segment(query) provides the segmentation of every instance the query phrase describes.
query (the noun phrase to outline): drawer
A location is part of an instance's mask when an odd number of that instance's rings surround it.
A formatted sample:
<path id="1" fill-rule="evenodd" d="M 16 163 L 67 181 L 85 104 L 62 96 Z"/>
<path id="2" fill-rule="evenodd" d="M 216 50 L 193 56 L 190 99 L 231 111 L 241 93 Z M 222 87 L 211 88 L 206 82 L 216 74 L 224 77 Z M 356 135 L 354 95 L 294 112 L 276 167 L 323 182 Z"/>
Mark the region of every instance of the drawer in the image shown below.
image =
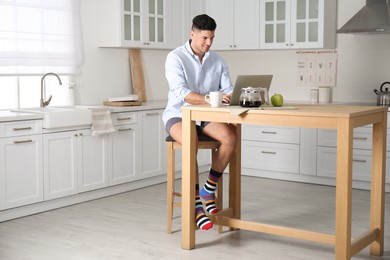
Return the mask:
<path id="1" fill-rule="evenodd" d="M 132 124 L 137 123 L 137 112 L 123 112 L 119 113 L 113 113 L 111 114 L 113 125 L 119 125 Z"/>
<path id="2" fill-rule="evenodd" d="M 353 180 L 369 181 L 371 180 L 372 152 L 367 150 L 353 149 L 353 155 L 352 164 Z M 318 147 L 317 156 L 317 175 L 319 176 L 335 178 L 336 176 L 336 167 L 337 149 L 332 147 Z M 390 167 L 386 167 L 386 182 L 389 182 L 390 178 Z M 387 153 L 386 158 L 386 165 L 390 165 L 390 153 Z"/>
<path id="3" fill-rule="evenodd" d="M 266 142 L 286 143 L 295 144 L 299 144 L 300 138 L 300 128 L 294 127 L 275 127 L 269 126 L 247 125 L 243 125 L 242 130 L 242 140 L 250 140 Z"/>
<path id="4" fill-rule="evenodd" d="M 355 129 L 354 128 L 353 141 L 353 148 L 360 149 L 372 149 L 372 127 L 360 127 Z M 336 130 L 330 129 L 318 129 L 318 146 L 336 147 L 337 145 L 337 135 Z M 387 135 L 387 150 L 389 150 L 390 148 L 390 131 Z"/>
<path id="5" fill-rule="evenodd" d="M 41 134 L 42 132 L 42 120 L 27 120 L 25 121 L 17 121 L 2 123 L 0 125 L 0 137 L 8 137 L 21 136 L 37 134 Z"/>
<path id="6" fill-rule="evenodd" d="M 262 170 L 277 171 L 295 173 L 299 173 L 299 145 L 291 144 L 270 143 L 264 142 L 246 141 L 242 141 L 242 167 L 247 168 Z"/>

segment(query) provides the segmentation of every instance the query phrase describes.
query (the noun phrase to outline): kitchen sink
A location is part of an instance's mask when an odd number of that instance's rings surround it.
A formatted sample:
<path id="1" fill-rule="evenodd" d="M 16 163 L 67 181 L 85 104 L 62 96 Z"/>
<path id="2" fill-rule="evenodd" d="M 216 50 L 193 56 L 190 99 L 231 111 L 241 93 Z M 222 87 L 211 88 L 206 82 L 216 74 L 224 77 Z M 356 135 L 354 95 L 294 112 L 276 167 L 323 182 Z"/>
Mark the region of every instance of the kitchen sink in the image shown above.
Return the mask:
<path id="1" fill-rule="evenodd" d="M 52 128 L 67 127 L 85 125 L 90 125 L 92 122 L 92 111 L 86 107 L 80 106 L 65 106 L 63 107 L 41 107 L 27 108 L 12 110 L 10 111 L 17 112 L 30 113 L 39 114 L 43 114 L 43 128 L 47 129 Z"/>

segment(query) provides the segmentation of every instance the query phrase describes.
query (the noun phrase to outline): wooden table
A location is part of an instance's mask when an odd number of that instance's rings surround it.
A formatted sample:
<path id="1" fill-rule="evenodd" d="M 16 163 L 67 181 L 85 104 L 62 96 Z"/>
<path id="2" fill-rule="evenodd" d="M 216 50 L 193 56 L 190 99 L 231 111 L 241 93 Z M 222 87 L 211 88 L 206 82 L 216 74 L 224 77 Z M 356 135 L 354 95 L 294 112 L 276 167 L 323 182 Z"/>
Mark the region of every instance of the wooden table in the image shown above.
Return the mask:
<path id="1" fill-rule="evenodd" d="M 228 122 L 236 125 L 239 141 L 241 138 L 241 124 L 253 124 L 279 126 L 290 126 L 310 128 L 328 128 L 337 130 L 337 165 L 336 186 L 335 235 L 258 223 L 241 220 L 241 146 L 239 142 L 234 156 L 229 165 L 229 207 L 216 214 L 212 219 L 215 224 L 227 226 L 236 229 L 248 230 L 325 243 L 335 245 L 335 259 L 349 259 L 364 248 L 370 245 L 370 254 L 379 256 L 383 254 L 385 166 L 387 118 L 387 109 L 382 107 L 323 105 L 294 105 L 297 110 L 251 110 L 239 116 L 232 115 L 228 107 L 212 108 L 208 105 L 183 107 L 182 184 L 182 249 L 191 249 L 195 248 L 195 206 L 196 138 L 195 121 Z M 352 239 L 351 234 L 352 186 L 352 162 L 353 128 L 373 124 L 371 203 L 370 208 L 370 229 L 360 236 Z"/>

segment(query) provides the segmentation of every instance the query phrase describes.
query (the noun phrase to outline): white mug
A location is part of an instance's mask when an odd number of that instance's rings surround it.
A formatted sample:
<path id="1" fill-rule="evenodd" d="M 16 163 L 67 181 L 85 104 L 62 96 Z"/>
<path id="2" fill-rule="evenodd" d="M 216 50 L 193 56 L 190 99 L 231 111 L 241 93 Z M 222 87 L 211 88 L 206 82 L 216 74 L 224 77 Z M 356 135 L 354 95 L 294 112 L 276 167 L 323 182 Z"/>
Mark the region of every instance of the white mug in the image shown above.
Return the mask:
<path id="1" fill-rule="evenodd" d="M 222 106 L 223 96 L 223 92 L 215 91 L 213 91 L 208 94 L 205 95 L 205 98 L 206 102 L 210 104 L 212 108 L 213 107 L 218 107 Z"/>

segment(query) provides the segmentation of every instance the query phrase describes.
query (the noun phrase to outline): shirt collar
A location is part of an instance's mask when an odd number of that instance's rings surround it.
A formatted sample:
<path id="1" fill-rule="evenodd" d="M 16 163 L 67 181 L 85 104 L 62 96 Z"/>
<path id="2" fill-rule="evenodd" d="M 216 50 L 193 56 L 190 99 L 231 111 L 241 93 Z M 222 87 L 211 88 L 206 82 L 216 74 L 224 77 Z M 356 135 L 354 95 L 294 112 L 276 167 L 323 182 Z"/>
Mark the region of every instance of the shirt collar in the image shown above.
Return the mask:
<path id="1" fill-rule="evenodd" d="M 185 45 L 186 50 L 192 55 L 192 57 L 196 58 L 198 59 L 197 55 L 194 53 L 190 45 L 192 40 L 190 38 Z M 210 54 L 209 52 L 210 51 L 206 52 L 203 58 L 203 61 L 207 59 Z"/>

